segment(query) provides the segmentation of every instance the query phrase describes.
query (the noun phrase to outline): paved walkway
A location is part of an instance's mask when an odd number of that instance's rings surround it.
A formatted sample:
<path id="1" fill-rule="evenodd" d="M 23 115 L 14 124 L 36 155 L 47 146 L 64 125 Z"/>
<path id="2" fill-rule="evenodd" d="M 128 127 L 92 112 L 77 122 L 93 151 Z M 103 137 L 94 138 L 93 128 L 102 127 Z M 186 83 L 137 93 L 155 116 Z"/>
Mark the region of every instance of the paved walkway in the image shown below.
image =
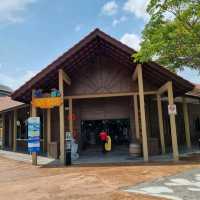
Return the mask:
<path id="1" fill-rule="evenodd" d="M 71 162 L 75 165 L 86 164 L 105 164 L 119 163 L 123 164 L 128 163 L 141 163 L 143 162 L 143 158 L 141 157 L 137 158 L 133 157 L 127 155 L 127 153 L 123 154 L 110 153 L 106 155 L 102 155 L 102 153 L 99 154 L 83 155 L 78 158 L 80 159 L 74 160 Z M 0 156 L 14 160 L 29 163 L 33 162 L 30 154 L 15 152 L 3 150 L 0 150 Z M 59 160 L 42 156 L 38 156 L 38 165 L 60 165 L 60 164 Z M 166 162 L 172 160 L 171 156 L 166 155 L 165 157 L 161 156 L 154 156 L 153 159 L 155 161 L 164 161 Z"/>
<path id="2" fill-rule="evenodd" d="M 193 169 L 195 170 L 190 170 L 183 173 L 177 174 L 178 175 L 163 178 L 150 182 L 143 183 L 139 185 L 126 189 L 125 191 L 130 192 L 144 194 L 151 196 L 164 198 L 174 200 L 199 200 L 200 198 L 200 169 Z"/>
<path id="3" fill-rule="evenodd" d="M 31 163 L 32 161 L 31 155 L 23 153 L 14 152 L 10 151 L 0 150 L 0 156 L 14 160 L 18 161 L 22 161 L 27 163 Z M 38 157 L 38 165 L 45 165 L 55 162 L 55 159 L 39 156 Z"/>

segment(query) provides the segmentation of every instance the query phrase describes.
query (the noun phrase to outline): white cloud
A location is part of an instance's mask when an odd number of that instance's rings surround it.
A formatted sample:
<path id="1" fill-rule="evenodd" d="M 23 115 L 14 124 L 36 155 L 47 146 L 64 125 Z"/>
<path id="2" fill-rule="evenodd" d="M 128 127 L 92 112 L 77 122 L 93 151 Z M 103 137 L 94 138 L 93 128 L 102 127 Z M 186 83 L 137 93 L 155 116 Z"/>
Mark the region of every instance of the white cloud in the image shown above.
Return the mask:
<path id="1" fill-rule="evenodd" d="M 122 17 L 118 19 L 114 19 L 112 23 L 112 27 L 113 25 L 114 27 L 123 22 L 127 20 L 127 17 L 126 16 L 122 16 Z"/>
<path id="2" fill-rule="evenodd" d="M 0 74 L 0 83 L 4 85 L 8 86 L 15 90 L 16 89 L 27 81 L 35 75 L 36 75 L 37 72 L 35 71 L 28 70 L 23 73 L 21 73 L 22 75 L 17 77 L 16 79 L 16 76 L 11 76 L 1 73 Z"/>
<path id="3" fill-rule="evenodd" d="M 141 18 L 145 20 L 147 20 L 149 17 L 146 11 L 147 6 L 150 0 L 127 0 L 124 5 L 123 8 L 126 11 L 134 14 L 137 18 Z"/>
<path id="4" fill-rule="evenodd" d="M 120 41 L 130 47 L 133 48 L 133 49 L 138 51 L 140 48 L 140 46 L 141 38 L 137 35 L 133 33 L 132 34 L 130 33 L 126 33 L 121 37 Z"/>
<path id="5" fill-rule="evenodd" d="M 107 3 L 103 5 L 102 9 L 102 13 L 106 15 L 111 15 L 109 16 L 116 14 L 118 10 L 118 6 L 116 2 L 114 1 L 111 1 L 107 2 Z"/>
<path id="6" fill-rule="evenodd" d="M 21 22 L 23 21 L 23 17 L 21 16 L 21 12 L 25 11 L 28 5 L 29 6 L 31 4 L 36 2 L 38 0 L 0 0 L 0 22 L 13 23 Z"/>

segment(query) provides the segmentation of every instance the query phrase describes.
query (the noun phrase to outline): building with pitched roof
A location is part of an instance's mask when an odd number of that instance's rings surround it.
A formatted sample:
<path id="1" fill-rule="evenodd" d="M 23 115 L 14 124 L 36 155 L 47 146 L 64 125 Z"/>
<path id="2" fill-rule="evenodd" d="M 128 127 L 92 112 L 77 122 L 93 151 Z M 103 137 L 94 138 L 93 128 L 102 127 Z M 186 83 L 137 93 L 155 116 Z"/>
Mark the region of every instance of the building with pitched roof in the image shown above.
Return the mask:
<path id="1" fill-rule="evenodd" d="M 1 110 L 3 122 L 3 144 L 4 148 L 11 148 L 14 150 L 27 150 L 27 128 L 26 121 L 29 116 L 39 116 L 41 121 L 41 143 L 42 151 L 50 156 L 58 157 L 63 163 L 64 159 L 64 153 L 66 132 L 70 133 L 76 141 L 80 155 L 101 155 L 101 150 L 99 136 L 99 132 L 105 129 L 111 135 L 113 150 L 111 151 L 118 153 L 122 151 L 125 155 L 134 154 L 143 157 L 145 161 L 149 161 L 149 156 L 157 154 L 164 154 L 167 152 L 172 152 L 174 160 L 178 160 L 180 146 L 187 146 L 188 150 L 197 139 L 200 128 L 200 123 L 199 118 L 195 118 L 196 122 L 195 128 L 198 129 L 198 133 L 191 131 L 192 123 L 191 125 L 189 108 L 190 104 L 186 94 L 196 88 L 193 84 L 154 62 L 138 63 L 131 58 L 135 51 L 127 46 L 98 29 L 96 29 L 70 49 L 11 94 L 12 100 L 24 103 L 10 110 Z M 177 96 L 181 101 L 175 102 Z M 61 95 L 56 96 L 55 90 Z"/>

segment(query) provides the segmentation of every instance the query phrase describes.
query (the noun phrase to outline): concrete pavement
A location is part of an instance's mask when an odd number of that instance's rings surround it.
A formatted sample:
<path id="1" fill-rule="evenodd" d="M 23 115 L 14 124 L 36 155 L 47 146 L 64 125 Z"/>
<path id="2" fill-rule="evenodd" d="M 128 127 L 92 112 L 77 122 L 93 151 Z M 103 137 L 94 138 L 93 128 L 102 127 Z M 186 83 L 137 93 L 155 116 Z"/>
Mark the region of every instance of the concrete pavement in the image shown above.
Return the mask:
<path id="1" fill-rule="evenodd" d="M 200 169 L 193 169 L 176 175 L 158 179 L 154 181 L 143 183 L 136 186 L 130 187 L 125 190 L 126 191 L 131 193 L 135 193 L 144 194 L 151 196 L 164 198 L 174 200 L 199 200 L 200 198 Z"/>

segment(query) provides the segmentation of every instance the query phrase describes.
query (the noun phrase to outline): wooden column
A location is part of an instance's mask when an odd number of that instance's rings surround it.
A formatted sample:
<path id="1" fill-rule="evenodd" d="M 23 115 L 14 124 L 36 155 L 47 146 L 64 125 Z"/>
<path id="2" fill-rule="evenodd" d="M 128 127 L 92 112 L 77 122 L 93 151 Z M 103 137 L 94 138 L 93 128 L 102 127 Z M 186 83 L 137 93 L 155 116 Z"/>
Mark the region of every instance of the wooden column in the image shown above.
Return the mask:
<path id="1" fill-rule="evenodd" d="M 183 102 L 183 108 L 184 122 L 185 130 L 186 142 L 188 149 L 191 149 L 191 141 L 190 134 L 189 119 L 188 112 L 188 108 L 187 104 L 186 99 L 185 97 L 182 98 Z"/>
<path id="2" fill-rule="evenodd" d="M 64 101 L 63 104 L 61 104 L 59 108 L 60 124 L 60 159 L 63 164 L 64 162 L 64 149 L 65 145 L 63 144 L 65 144 L 64 137 Z M 61 98 L 64 100 L 63 98 L 64 94 L 63 76 L 63 71 L 61 68 L 59 71 L 59 90 L 61 94 Z"/>
<path id="3" fill-rule="evenodd" d="M 163 119 L 162 106 L 161 97 L 158 93 L 157 96 L 157 104 L 158 112 L 159 128 L 160 136 L 161 146 L 162 154 L 165 154 L 166 150 L 165 149 L 165 145 L 164 132 L 163 123 Z"/>
<path id="4" fill-rule="evenodd" d="M 69 130 L 71 133 L 72 135 L 73 131 L 73 106 L 72 99 L 69 99 Z"/>
<path id="5" fill-rule="evenodd" d="M 139 124 L 138 107 L 138 102 L 137 95 L 132 96 L 135 98 L 133 98 L 134 100 L 134 111 L 135 125 L 136 137 L 139 141 L 140 137 Z"/>
<path id="6" fill-rule="evenodd" d="M 37 115 L 37 111 L 36 106 L 35 108 L 32 104 L 31 106 L 31 117 L 36 117 Z M 35 153 L 32 153 L 32 165 L 37 165 L 37 153 L 33 152 Z M 34 91 L 33 89 L 32 94 L 32 100 L 34 97 L 35 89 Z"/>
<path id="7" fill-rule="evenodd" d="M 45 149 L 47 145 L 46 142 L 47 144 L 47 137 L 45 133 L 45 121 L 46 123 L 45 118 L 45 111 L 43 108 L 42 113 L 42 123 L 43 137 L 43 144 L 42 142 L 43 149 L 43 153 L 45 153 Z"/>
<path id="8" fill-rule="evenodd" d="M 10 112 L 9 115 L 9 148 L 12 148 L 12 136 L 13 138 L 12 133 L 12 112 Z"/>
<path id="9" fill-rule="evenodd" d="M 47 154 L 49 157 L 49 148 L 51 141 L 51 109 L 47 109 Z"/>
<path id="10" fill-rule="evenodd" d="M 177 138 L 176 123 L 175 115 L 174 114 L 170 114 L 170 118 L 171 134 L 172 140 L 173 156 L 175 161 L 179 160 L 179 156 L 178 147 Z M 169 82 L 168 85 L 168 97 L 169 105 L 173 105 L 174 103 L 173 91 L 172 82 Z"/>
<path id="11" fill-rule="evenodd" d="M 31 117 L 36 117 L 37 115 L 37 111 L 36 106 L 35 108 L 32 104 L 31 111 Z"/>
<path id="12" fill-rule="evenodd" d="M 148 159 L 148 150 L 147 135 L 146 122 L 145 109 L 144 92 L 143 81 L 142 68 L 140 63 L 137 68 L 138 72 L 138 81 L 139 95 L 140 111 L 141 115 L 141 119 L 142 135 L 142 141 L 143 151 L 144 161 L 148 161 L 149 157 Z"/>
<path id="13" fill-rule="evenodd" d="M 16 151 L 17 149 L 17 139 L 16 141 L 17 137 L 17 110 L 14 110 L 14 114 L 13 125 L 13 151 Z"/>
<path id="14" fill-rule="evenodd" d="M 5 113 L 2 113 L 2 135 L 3 133 L 2 138 L 3 136 L 2 141 L 2 147 L 4 150 L 5 146 Z"/>

